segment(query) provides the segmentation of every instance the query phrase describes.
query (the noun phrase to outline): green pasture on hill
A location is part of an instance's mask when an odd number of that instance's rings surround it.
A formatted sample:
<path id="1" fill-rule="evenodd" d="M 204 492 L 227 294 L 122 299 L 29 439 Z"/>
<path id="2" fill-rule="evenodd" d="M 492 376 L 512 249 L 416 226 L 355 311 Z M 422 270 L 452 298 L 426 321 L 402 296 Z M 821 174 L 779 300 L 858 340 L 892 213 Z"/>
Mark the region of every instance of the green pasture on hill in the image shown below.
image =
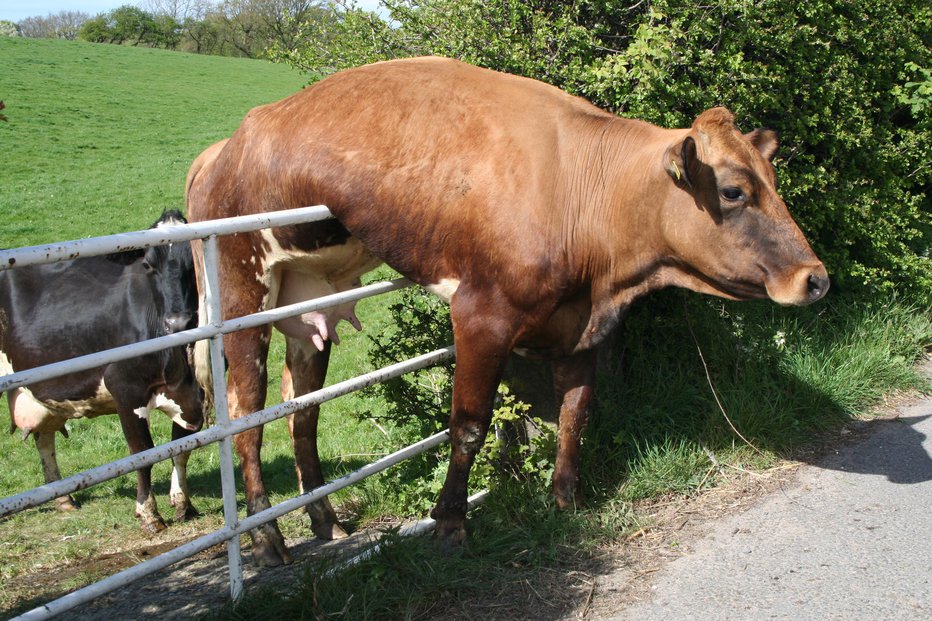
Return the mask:
<path id="1" fill-rule="evenodd" d="M 263 61 L 204 56 L 151 49 L 68 41 L 0 37 L 0 98 L 6 105 L 7 123 L 0 122 L 0 247 L 14 247 L 147 228 L 165 208 L 183 208 L 184 178 L 192 160 L 208 145 L 230 135 L 251 107 L 275 101 L 302 88 L 306 78 L 287 66 Z"/>

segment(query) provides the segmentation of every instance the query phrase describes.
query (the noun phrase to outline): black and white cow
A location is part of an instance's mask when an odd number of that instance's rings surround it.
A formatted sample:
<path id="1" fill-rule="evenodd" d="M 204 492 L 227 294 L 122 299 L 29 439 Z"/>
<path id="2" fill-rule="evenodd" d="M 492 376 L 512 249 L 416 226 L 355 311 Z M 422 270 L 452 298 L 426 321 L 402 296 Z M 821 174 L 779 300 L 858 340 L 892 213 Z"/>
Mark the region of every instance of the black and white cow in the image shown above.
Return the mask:
<path id="1" fill-rule="evenodd" d="M 177 243 L 148 249 L 4 271 L 0 272 L 0 373 L 11 373 L 164 335 L 197 326 L 197 297 L 190 243 Z M 136 453 L 153 447 L 148 421 L 149 410 L 158 409 L 171 416 L 173 440 L 198 430 L 203 422 L 203 397 L 195 379 L 186 348 L 180 347 L 13 389 L 8 394 L 13 427 L 34 435 L 47 483 L 61 478 L 55 455 L 55 432 L 65 432 L 66 420 L 117 412 L 131 453 Z M 156 532 L 165 527 L 151 489 L 151 467 L 137 471 L 137 514 L 145 531 Z M 176 456 L 170 494 L 176 521 L 196 516 L 188 495 L 186 477 L 187 454 Z M 178 211 L 166 211 L 152 228 L 187 222 Z M 76 509 L 73 499 L 66 496 L 56 500 L 59 509 Z"/>

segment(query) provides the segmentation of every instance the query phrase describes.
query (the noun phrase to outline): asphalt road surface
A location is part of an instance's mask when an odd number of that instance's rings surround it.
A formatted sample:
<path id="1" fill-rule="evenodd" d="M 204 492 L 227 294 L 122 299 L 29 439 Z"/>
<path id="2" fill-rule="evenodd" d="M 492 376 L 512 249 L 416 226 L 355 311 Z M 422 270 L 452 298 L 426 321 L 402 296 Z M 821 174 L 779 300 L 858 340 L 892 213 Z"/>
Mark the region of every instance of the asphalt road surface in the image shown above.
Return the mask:
<path id="1" fill-rule="evenodd" d="M 726 518 L 692 546 L 692 553 L 671 562 L 653 581 L 651 598 L 603 619 L 680 621 L 692 619 L 711 621 L 783 619 L 797 621 L 932 620 L 932 398 L 925 398 L 902 408 L 897 419 L 867 423 L 868 435 L 801 469 L 799 486 L 775 492 L 744 513 Z"/>

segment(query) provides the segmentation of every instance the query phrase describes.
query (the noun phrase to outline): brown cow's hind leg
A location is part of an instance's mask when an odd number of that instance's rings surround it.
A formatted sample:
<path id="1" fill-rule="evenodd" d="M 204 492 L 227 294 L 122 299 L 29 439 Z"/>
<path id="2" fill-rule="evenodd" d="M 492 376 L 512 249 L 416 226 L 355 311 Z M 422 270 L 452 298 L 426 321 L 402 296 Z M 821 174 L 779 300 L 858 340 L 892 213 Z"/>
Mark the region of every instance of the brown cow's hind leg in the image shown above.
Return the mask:
<path id="1" fill-rule="evenodd" d="M 323 350 L 319 351 L 309 341 L 286 337 L 286 351 L 287 371 L 282 374 L 282 396 L 285 400 L 320 389 L 324 383 L 328 365 L 331 346 L 330 341 L 325 341 Z M 317 435 L 320 406 L 311 406 L 289 416 L 288 421 L 294 449 L 296 470 L 300 492 L 303 493 L 324 484 L 317 444 Z M 312 530 L 318 538 L 328 540 L 344 538 L 348 535 L 339 524 L 334 509 L 326 497 L 306 507 L 312 522 Z"/>
<path id="2" fill-rule="evenodd" d="M 240 331 L 226 335 L 224 345 L 229 365 L 228 376 L 228 396 L 231 418 L 238 418 L 264 407 L 267 384 L 266 360 L 271 327 L 266 327 Z M 239 456 L 246 495 L 247 513 L 253 515 L 271 507 L 265 488 L 261 472 L 260 452 L 263 433 L 262 426 L 234 435 L 234 444 Z M 293 562 L 275 520 L 250 531 L 254 559 L 259 566 L 277 566 Z"/>

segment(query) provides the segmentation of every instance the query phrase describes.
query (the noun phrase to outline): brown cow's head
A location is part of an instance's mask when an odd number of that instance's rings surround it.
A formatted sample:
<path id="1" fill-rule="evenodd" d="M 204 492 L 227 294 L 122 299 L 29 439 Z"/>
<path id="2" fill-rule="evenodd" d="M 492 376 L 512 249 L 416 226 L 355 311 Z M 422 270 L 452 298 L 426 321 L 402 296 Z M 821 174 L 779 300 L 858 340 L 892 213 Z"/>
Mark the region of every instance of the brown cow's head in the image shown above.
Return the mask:
<path id="1" fill-rule="evenodd" d="M 687 136 L 666 149 L 665 168 L 679 188 L 674 199 L 667 204 L 663 219 L 664 235 L 682 269 L 696 280 L 696 289 L 734 299 L 770 298 L 781 305 L 800 305 L 812 303 L 824 296 L 830 285 L 826 269 L 811 249 L 776 190 L 774 172 L 770 162 L 777 149 L 777 135 L 769 130 L 756 130 L 743 136 L 735 126 L 732 114 L 724 108 L 714 108 L 703 113 L 697 118 Z"/>

